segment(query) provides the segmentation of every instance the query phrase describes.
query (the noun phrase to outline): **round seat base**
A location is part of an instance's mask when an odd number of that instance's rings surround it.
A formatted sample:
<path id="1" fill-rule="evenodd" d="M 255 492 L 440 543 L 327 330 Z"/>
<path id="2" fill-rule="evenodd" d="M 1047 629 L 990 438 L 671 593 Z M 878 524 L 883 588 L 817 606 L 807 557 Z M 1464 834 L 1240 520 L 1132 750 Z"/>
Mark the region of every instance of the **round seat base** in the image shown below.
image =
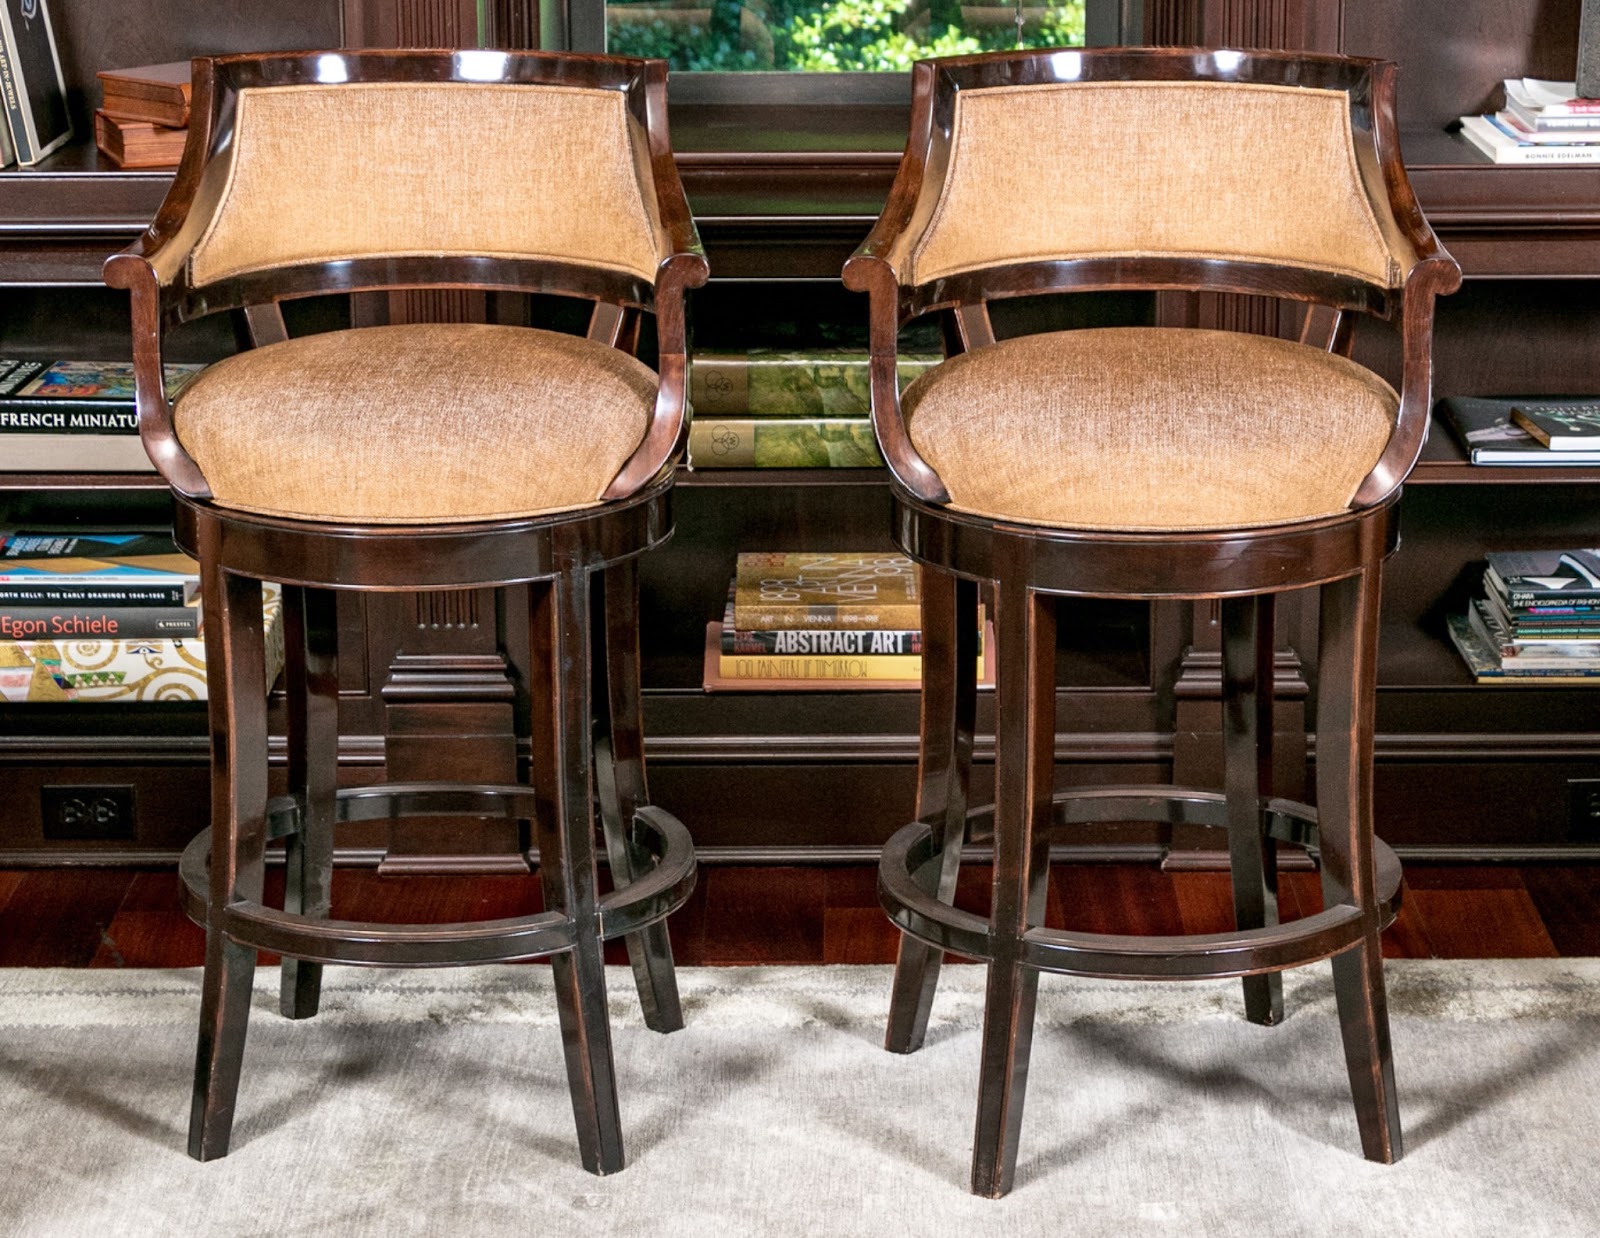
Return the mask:
<path id="1" fill-rule="evenodd" d="M 185 910 L 199 925 L 215 924 L 231 941 L 312 962 L 405 967 L 447 966 L 524 960 L 573 950 L 582 926 L 561 910 L 495 920 L 431 924 L 393 924 L 312 918 L 248 901 L 233 902 L 213 912 L 210 903 L 210 828 L 195 836 L 179 861 Z M 602 941 L 630 935 L 666 918 L 689 898 L 696 880 L 696 863 L 690 834 L 676 818 L 655 806 L 642 806 L 634 816 L 636 844 L 654 860 L 642 877 L 598 899 L 595 928 Z M 536 792 L 529 786 L 510 784 L 407 783 L 373 785 L 337 791 L 336 822 L 463 815 L 512 820 L 533 819 Z M 281 796 L 267 803 L 267 838 L 281 838 L 300 831 L 305 806 L 295 796 Z"/>
<path id="2" fill-rule="evenodd" d="M 1229 977 L 1274 971 L 1307 964 L 1357 946 L 1365 935 L 1359 907 L 1339 904 L 1294 922 L 1224 933 L 1176 936 L 1100 934 L 1031 927 L 1022 936 L 1019 963 L 1037 970 L 1092 977 L 1131 979 L 1188 979 Z M 880 866 L 879 893 L 884 910 L 900 929 L 930 946 L 988 962 L 996 957 L 989 920 L 941 902 L 926 891 L 935 887 L 941 859 L 930 822 L 918 821 L 901 828 L 886 844 Z M 1133 821 L 1226 828 L 1227 800 L 1221 793 L 1180 788 L 1110 787 L 1055 794 L 1053 830 L 1094 823 Z M 1274 798 L 1257 801 L 1265 833 L 1276 840 L 1317 848 L 1317 810 L 1295 801 Z M 1401 869 L 1392 849 L 1375 838 L 1376 892 L 1381 928 L 1393 923 L 1401 901 Z M 967 816 L 967 838 L 992 833 L 993 804 L 974 808 Z"/>

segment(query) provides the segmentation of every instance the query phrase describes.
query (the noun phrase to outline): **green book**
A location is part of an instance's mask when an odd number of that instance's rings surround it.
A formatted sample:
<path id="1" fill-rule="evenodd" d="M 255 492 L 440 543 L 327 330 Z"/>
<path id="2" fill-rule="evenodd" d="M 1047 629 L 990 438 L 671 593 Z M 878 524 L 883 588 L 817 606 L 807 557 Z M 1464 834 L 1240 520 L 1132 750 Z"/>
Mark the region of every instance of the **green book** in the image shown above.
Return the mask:
<path id="1" fill-rule="evenodd" d="M 697 352 L 691 366 L 690 402 L 696 413 L 743 417 L 861 417 L 870 414 L 869 356 L 866 352 L 792 353 L 755 350 L 737 353 Z M 900 357 L 898 368 L 901 389 L 943 358 L 933 354 L 907 354 Z"/>
<path id="2" fill-rule="evenodd" d="M 749 417 L 721 418 L 695 413 L 689 436 L 689 463 L 691 468 L 854 468 L 883 467 L 870 419 Z"/>

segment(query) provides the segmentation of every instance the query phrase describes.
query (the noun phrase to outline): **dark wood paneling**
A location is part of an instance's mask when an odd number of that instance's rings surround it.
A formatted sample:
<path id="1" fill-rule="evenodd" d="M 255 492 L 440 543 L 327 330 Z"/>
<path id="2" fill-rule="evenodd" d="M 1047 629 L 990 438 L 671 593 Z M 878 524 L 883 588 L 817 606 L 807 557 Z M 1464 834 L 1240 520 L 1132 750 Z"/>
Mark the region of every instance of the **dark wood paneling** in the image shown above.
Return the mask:
<path id="1" fill-rule="evenodd" d="M 334 0 L 236 0 L 230 4 L 209 0 L 138 0 L 114 5 L 71 3 L 53 5 L 51 13 L 78 133 L 88 136 L 90 116 L 100 97 L 95 74 L 97 70 L 175 61 L 239 51 L 263 51 L 339 46 L 341 39 L 340 11 Z"/>
<path id="2" fill-rule="evenodd" d="M 1498 103 L 1497 94 L 1503 78 L 1527 76 L 1571 81 L 1574 75 L 1580 0 L 1359 0 L 1343 0 L 1343 52 L 1354 55 L 1376 56 L 1396 61 L 1400 67 L 1399 114 L 1402 126 L 1440 128 L 1462 115 L 1487 110 Z"/>

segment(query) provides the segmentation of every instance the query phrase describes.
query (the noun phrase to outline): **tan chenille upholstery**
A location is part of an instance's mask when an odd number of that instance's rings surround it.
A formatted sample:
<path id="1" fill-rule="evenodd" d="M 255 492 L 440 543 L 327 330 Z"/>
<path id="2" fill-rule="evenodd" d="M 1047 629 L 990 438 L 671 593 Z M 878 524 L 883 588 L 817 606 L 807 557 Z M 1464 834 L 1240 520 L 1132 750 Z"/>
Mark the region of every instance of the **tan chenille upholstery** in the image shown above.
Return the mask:
<path id="1" fill-rule="evenodd" d="M 629 119 L 625 96 L 617 90 L 473 83 L 374 82 L 245 89 L 239 92 L 233 142 L 206 170 L 215 204 L 190 259 L 192 283 L 202 284 L 250 271 L 362 256 L 467 255 L 544 258 L 612 268 L 653 280 L 662 251 L 651 221 L 654 214 L 642 133 Z"/>
<path id="2" fill-rule="evenodd" d="M 1343 511 L 1388 442 L 1399 400 L 1384 380 L 1341 356 L 1278 339 L 1221 331 L 1156 328 L 1112 328 L 1058 332 L 1013 339 L 957 356 L 912 383 L 902 401 L 913 444 L 947 486 L 953 508 L 993 518 L 1058 527 L 1139 531 L 1236 528 L 1308 519 Z"/>
<path id="3" fill-rule="evenodd" d="M 219 505 L 261 513 L 316 520 L 395 523 L 497 519 L 574 509 L 594 503 L 642 439 L 657 390 L 657 376 L 636 358 L 583 338 L 529 328 L 472 324 L 421 324 L 357 329 L 307 336 L 240 353 L 207 369 L 183 391 L 174 409 L 178 439 L 204 472 Z"/>
<path id="4" fill-rule="evenodd" d="M 1059 258 L 1165 256 L 1239 260 L 1317 269 L 1391 288 L 1415 259 L 1400 238 L 1384 235 L 1370 198 L 1385 191 L 1368 183 L 1352 138 L 1349 96 L 1343 91 L 1244 83 L 1108 81 L 960 90 L 956 97 L 950 161 L 936 208 L 902 265 L 902 282 L 919 285 L 944 276 L 1003 264 Z"/>

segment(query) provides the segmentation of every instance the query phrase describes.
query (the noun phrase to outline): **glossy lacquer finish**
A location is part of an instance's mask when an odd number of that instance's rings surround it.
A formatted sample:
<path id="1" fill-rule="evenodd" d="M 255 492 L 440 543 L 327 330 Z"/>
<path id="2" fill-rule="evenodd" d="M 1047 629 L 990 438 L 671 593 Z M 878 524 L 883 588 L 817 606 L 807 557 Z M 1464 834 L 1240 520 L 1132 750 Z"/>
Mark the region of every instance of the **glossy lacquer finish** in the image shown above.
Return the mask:
<path id="1" fill-rule="evenodd" d="M 1366 1157 L 1392 1162 L 1401 1151 L 1378 936 L 1400 905 L 1400 871 L 1391 851 L 1373 837 L 1372 768 L 1378 585 L 1382 562 L 1397 544 L 1396 498 L 1421 449 L 1430 402 L 1433 301 L 1459 286 L 1459 269 L 1424 221 L 1398 157 L 1392 64 L 1346 58 L 1178 49 L 997 54 L 924 62 L 914 67 L 911 136 L 887 204 L 871 235 L 845 266 L 846 285 L 869 294 L 874 423 L 893 481 L 896 541 L 924 565 L 924 686 L 917 818 L 886 846 L 879 882 L 883 905 L 902 931 L 886 1047 L 908 1053 L 922 1044 L 943 950 L 987 960 L 989 972 L 972 1174 L 973 1191 L 996 1197 L 1011 1189 L 1016 1162 L 1039 972 L 1139 979 L 1243 976 L 1246 1017 L 1270 1025 L 1284 1016 L 1279 970 L 1332 956 L 1347 1065 Z M 994 344 L 987 304 L 998 297 L 1113 289 L 1154 289 L 1259 294 L 1308 304 L 1303 342 L 1347 356 L 1358 314 L 1395 322 L 1404 354 L 1397 426 L 1346 512 L 1316 520 L 1244 530 L 1131 533 L 1056 529 L 990 520 L 950 510 L 945 485 L 912 445 L 900 408 L 895 370 L 897 331 L 913 317 L 942 313 L 948 354 Z M 1060 258 L 972 271 L 918 285 L 903 281 L 904 256 L 935 208 L 950 160 L 955 99 L 961 90 L 1014 85 L 1116 80 L 1253 82 L 1345 92 L 1359 161 L 1372 170 L 1374 216 L 1392 248 L 1414 255 L 1397 287 L 1269 263 L 1164 256 Z M 1056 599 L 1065 596 L 1146 599 L 1222 599 L 1224 788 L 1120 787 L 1054 792 Z M 1228 832 L 1237 930 L 1218 935 L 1129 937 L 1060 932 L 1043 926 L 1048 843 L 1077 824 L 1136 820 L 1215 827 Z M 1271 746 L 1275 593 L 1310 586 L 1321 590 L 1316 801 L 1319 809 L 1273 797 Z M 996 803 L 969 807 L 977 596 L 981 587 L 991 595 L 997 648 Z M 1283 841 L 1320 853 L 1327 909 L 1288 926 L 1277 922 L 1276 846 Z M 961 842 L 992 832 L 996 863 L 988 919 L 951 907 Z"/>
<path id="2" fill-rule="evenodd" d="M 649 803 L 640 735 L 637 556 L 670 537 L 673 467 L 683 425 L 686 382 L 685 290 L 703 284 L 708 271 L 666 141 L 664 63 L 607 57 L 487 52 L 333 52 L 197 59 L 189 145 L 173 188 L 147 233 L 106 265 L 106 282 L 131 291 L 141 437 L 177 497 L 176 537 L 201 561 L 206 619 L 212 763 L 212 826 L 185 852 L 182 867 L 189 913 L 207 929 L 206 961 L 189 1148 L 202 1161 L 227 1153 L 258 949 L 285 955 L 280 1009 L 294 1019 L 316 1014 L 323 962 L 435 967 L 551 956 L 582 1162 L 596 1174 L 622 1168 L 623 1151 L 601 955 L 602 940 L 625 937 L 649 1027 L 665 1032 L 683 1026 L 664 920 L 688 898 L 695 880 L 694 849 L 682 824 Z M 542 518 L 413 526 L 360 526 L 265 517 L 222 507 L 176 436 L 161 376 L 162 334 L 168 327 L 217 310 L 243 309 L 257 347 L 285 338 L 280 300 L 316 293 L 440 285 L 574 296 L 594 301 L 589 338 L 629 350 L 641 311 L 655 314 L 660 347 L 659 392 L 645 437 L 597 506 Z M 195 287 L 188 275 L 195 220 L 211 216 L 206 165 L 229 147 L 238 90 L 276 85 L 378 81 L 483 82 L 618 90 L 649 151 L 639 176 L 662 256 L 653 282 L 575 263 L 495 256 L 362 258 L 288 266 Z M 515 694 L 516 731 L 531 755 L 524 782 L 502 785 L 411 783 L 336 789 L 337 648 L 333 590 L 415 591 L 485 586 L 520 600 L 496 607 L 500 642 L 510 667 L 528 666 Z M 483 923 L 401 925 L 329 920 L 333 825 L 337 822 L 462 815 L 504 820 L 539 866 L 544 912 Z M 268 800 L 261 581 L 284 583 L 289 794 Z M 262 905 L 264 847 L 272 838 L 288 840 L 285 907 Z M 593 825 L 598 807 L 616 890 L 598 896 Z"/>

